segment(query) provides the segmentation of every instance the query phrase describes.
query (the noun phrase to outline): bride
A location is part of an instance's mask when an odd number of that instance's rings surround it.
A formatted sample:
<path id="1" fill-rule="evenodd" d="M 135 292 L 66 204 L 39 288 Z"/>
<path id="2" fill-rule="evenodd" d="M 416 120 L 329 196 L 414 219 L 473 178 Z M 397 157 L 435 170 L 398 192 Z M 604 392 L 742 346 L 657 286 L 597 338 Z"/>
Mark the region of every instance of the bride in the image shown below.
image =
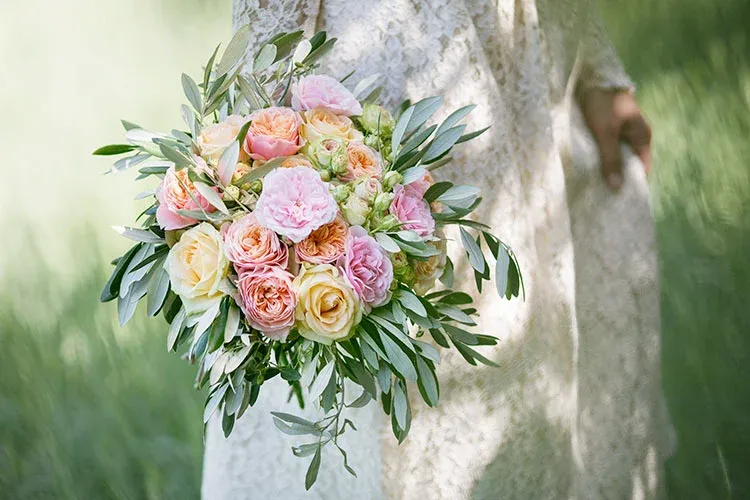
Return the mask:
<path id="1" fill-rule="evenodd" d="M 352 412 L 359 431 L 344 435 L 358 479 L 344 472 L 337 450 L 327 450 L 316 486 L 304 493 L 303 480 L 308 460 L 295 458 L 289 448 L 298 442 L 275 431 L 269 410 L 289 411 L 285 384 L 269 382 L 256 406 L 241 418 L 227 441 L 214 421 L 210 426 L 206 446 L 202 496 L 207 499 L 551 499 L 652 499 L 664 494 L 662 465 L 669 448 L 669 425 L 661 391 L 659 303 L 654 233 L 644 168 L 649 166 L 649 130 L 632 95 L 630 82 L 586 0 L 234 0 L 234 27 L 251 23 L 257 43 L 277 32 L 304 28 L 308 35 L 323 28 L 339 40 L 324 70 L 338 78 L 357 68 L 351 81 L 380 72 L 385 103 L 393 108 L 401 99 L 444 94 L 446 111 L 471 103 L 479 104 L 469 120 L 469 129 L 492 124 L 491 131 L 459 150 L 445 174 L 483 187 L 485 200 L 478 214 L 515 249 L 525 276 L 526 301 L 505 302 L 487 293 L 480 300 L 481 330 L 499 336 L 502 342 L 484 352 L 503 368 L 469 368 L 459 356 L 446 355 L 440 367 L 441 403 L 435 410 L 413 402 L 414 416 L 409 438 L 399 447 L 377 405 Z M 470 269 L 456 269 L 456 276 L 471 284 Z"/>

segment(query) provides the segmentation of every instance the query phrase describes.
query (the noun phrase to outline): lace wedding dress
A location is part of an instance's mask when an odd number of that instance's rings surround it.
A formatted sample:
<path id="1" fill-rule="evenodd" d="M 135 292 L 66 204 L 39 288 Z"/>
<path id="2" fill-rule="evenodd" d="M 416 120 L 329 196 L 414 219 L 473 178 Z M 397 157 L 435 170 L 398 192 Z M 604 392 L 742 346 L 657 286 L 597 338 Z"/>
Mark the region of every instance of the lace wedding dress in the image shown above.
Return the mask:
<path id="1" fill-rule="evenodd" d="M 413 423 L 408 439 L 399 447 L 376 404 L 353 413 L 358 430 L 343 436 L 358 478 L 348 476 L 335 449 L 325 455 L 317 484 L 305 494 L 303 485 L 308 460 L 294 457 L 289 448 L 300 441 L 275 431 L 269 410 L 300 412 L 288 399 L 284 383 L 268 383 L 257 405 L 241 418 L 227 441 L 214 421 L 210 426 L 206 446 L 203 493 L 205 499 L 570 499 L 648 499 L 662 496 L 662 464 L 669 447 L 670 429 L 661 393 L 659 302 L 654 234 L 647 183 L 640 163 L 626 150 L 625 186 L 619 194 L 610 193 L 601 179 L 597 151 L 571 95 L 580 86 L 627 87 L 632 86 L 586 0 L 234 0 L 234 28 L 251 22 L 258 42 L 279 31 L 325 29 L 339 40 L 324 69 L 338 78 L 357 68 L 352 81 L 381 72 L 385 103 L 394 106 L 404 98 L 445 95 L 445 113 L 472 102 L 479 105 L 468 120 L 470 129 L 494 125 L 482 138 L 456 148 L 455 161 L 438 174 L 483 187 L 484 201 L 478 213 L 517 253 L 525 279 L 526 299 L 507 302 L 488 292 L 480 299 L 481 331 L 499 336 L 502 342 L 483 351 L 503 368 L 470 367 L 455 353 L 446 354 L 439 370 L 442 400 L 436 410 L 414 401 Z M 456 270 L 457 281 L 470 291 L 473 280 L 467 267 Z"/>

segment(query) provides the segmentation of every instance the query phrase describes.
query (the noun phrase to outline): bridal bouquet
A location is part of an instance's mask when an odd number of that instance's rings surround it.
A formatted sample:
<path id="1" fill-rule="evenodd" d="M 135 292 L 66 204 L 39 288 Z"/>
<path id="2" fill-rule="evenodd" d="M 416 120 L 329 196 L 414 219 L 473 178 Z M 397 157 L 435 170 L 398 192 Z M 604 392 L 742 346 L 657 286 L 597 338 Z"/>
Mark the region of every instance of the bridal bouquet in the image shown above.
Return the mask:
<path id="1" fill-rule="evenodd" d="M 94 155 L 128 155 L 116 161 L 111 172 L 138 167 L 138 179 L 157 178 L 158 186 L 136 197 L 150 200 L 136 227 L 117 227 L 118 232 L 137 243 L 118 259 L 100 300 L 116 300 L 121 324 L 127 323 L 144 296 L 148 315 L 162 314 L 170 325 L 167 346 L 197 364 L 197 387 L 210 386 L 203 421 L 218 413 L 225 435 L 256 400 L 265 381 L 278 376 L 290 384 L 290 397 L 321 407 L 325 416 L 316 422 L 285 413 L 272 413 L 276 426 L 283 433 L 309 436 L 308 443 L 292 448 L 295 456 L 312 456 L 305 483 L 308 489 L 316 480 L 324 444 L 340 449 L 346 469 L 354 475 L 338 437 L 355 424 L 341 415 L 345 407 L 356 408 L 378 399 L 399 442 L 407 437 L 411 418 L 408 390 L 417 390 L 428 406 L 438 405 L 439 383 L 434 370 L 441 358 L 437 346 L 456 349 L 471 364 L 494 365 L 474 348 L 497 343 L 495 337 L 469 332 L 476 311 L 468 294 L 453 290 L 453 264 L 447 256 L 443 227 L 456 224 L 479 291 L 491 275 L 484 248 L 495 258 L 497 292 L 506 297 L 517 296 L 522 285 L 517 261 L 508 247 L 483 224 L 467 218 L 481 202 L 479 187 L 434 181 L 432 171 L 450 163 L 450 148 L 485 131 L 466 133 L 460 121 L 474 106 L 458 109 L 439 124 L 426 124 L 442 103 L 440 96 L 402 105 L 395 115 L 377 104 L 376 76 L 362 80 L 350 91 L 343 80 L 315 73 L 318 61 L 335 43 L 323 31 L 306 40 L 301 32 L 279 34 L 262 45 L 246 66 L 250 27 L 240 29 L 217 62 L 218 46 L 205 66 L 200 83 L 183 73 L 182 82 L 188 105 L 181 106 L 186 129 L 156 134 L 124 120 L 126 143 L 103 146 Z M 430 293 L 438 278 L 447 288 Z"/>

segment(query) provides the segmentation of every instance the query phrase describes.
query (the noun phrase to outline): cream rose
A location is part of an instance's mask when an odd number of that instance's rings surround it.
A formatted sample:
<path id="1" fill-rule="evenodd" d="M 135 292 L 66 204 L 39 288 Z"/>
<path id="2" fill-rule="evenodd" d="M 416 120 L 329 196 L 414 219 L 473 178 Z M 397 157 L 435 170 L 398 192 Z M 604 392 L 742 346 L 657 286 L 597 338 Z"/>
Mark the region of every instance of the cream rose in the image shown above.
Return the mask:
<path id="1" fill-rule="evenodd" d="M 167 257 L 166 266 L 170 279 L 172 289 L 181 299 L 188 313 L 193 313 L 205 311 L 221 299 L 224 294 L 222 290 L 222 285 L 228 273 L 230 263 L 224 252 L 221 234 L 210 224 L 204 222 L 186 231 L 171 249 Z"/>
<path id="2" fill-rule="evenodd" d="M 356 293 L 337 267 L 327 264 L 314 265 L 316 266 L 304 265 L 292 284 L 298 300 L 295 312 L 296 325 L 300 335 L 310 340 L 329 345 L 336 341 L 344 340 L 352 334 L 355 326 L 360 322 L 362 315 L 362 304 Z"/>
<path id="3" fill-rule="evenodd" d="M 436 241 L 430 241 L 426 244 L 432 247 L 440 253 L 432 256 L 425 260 L 413 260 L 412 265 L 416 280 L 413 285 L 414 291 L 419 295 L 423 295 L 429 292 L 434 286 L 437 279 L 442 275 L 446 265 L 447 259 L 447 254 L 446 241 L 440 232 L 435 233 L 440 239 Z"/>
<path id="4" fill-rule="evenodd" d="M 325 136 L 334 136 L 349 141 L 361 141 L 363 137 L 362 133 L 355 128 L 351 119 L 342 115 L 337 115 L 325 109 L 319 108 L 301 112 L 303 123 L 301 130 L 301 134 L 309 143 Z"/>
<path id="5" fill-rule="evenodd" d="M 224 151 L 237 137 L 244 124 L 247 122 L 247 118 L 237 115 L 230 115 L 223 121 L 219 123 L 209 125 L 202 128 L 196 141 L 202 156 L 210 161 L 213 165 L 217 165 L 221 156 Z"/>

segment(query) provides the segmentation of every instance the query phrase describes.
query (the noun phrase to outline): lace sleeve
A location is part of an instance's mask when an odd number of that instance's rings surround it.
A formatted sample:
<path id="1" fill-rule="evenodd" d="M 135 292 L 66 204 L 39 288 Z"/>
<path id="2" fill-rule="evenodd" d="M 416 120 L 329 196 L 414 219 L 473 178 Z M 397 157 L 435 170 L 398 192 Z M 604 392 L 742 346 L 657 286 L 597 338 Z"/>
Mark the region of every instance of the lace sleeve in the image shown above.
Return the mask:
<path id="1" fill-rule="evenodd" d="M 591 88 L 633 89 L 634 85 L 626 71 L 610 40 L 598 11 L 591 0 L 582 0 L 584 17 L 583 36 L 580 43 L 581 71 L 579 86 L 582 91 Z"/>
<path id="2" fill-rule="evenodd" d="M 308 37 L 314 34 L 319 8 L 321 0 L 233 0 L 233 31 L 247 24 L 252 23 L 253 40 L 250 46 L 256 46 L 261 42 L 280 32 L 289 32 L 303 29 Z"/>

